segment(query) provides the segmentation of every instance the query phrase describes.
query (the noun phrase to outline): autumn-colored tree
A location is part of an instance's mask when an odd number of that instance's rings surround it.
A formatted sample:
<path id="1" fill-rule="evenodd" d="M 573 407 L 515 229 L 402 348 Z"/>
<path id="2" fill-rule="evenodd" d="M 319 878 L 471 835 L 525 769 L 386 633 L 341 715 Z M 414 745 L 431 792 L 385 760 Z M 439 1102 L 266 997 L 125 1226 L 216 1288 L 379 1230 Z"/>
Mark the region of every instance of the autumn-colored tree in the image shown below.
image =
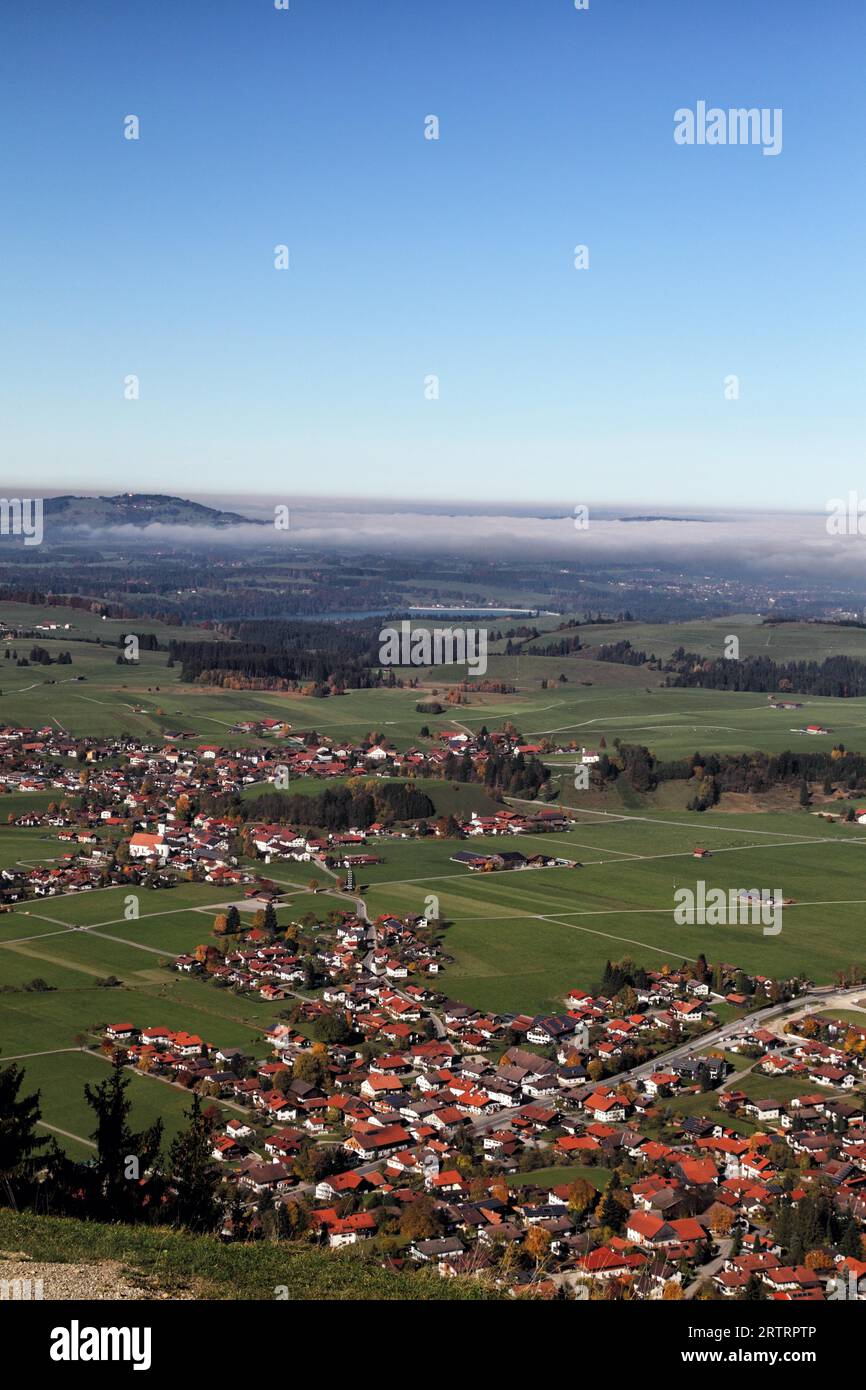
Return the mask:
<path id="1" fill-rule="evenodd" d="M 815 1271 L 828 1272 L 834 1268 L 834 1262 L 830 1254 L 826 1251 L 822 1249 L 813 1249 L 806 1254 L 804 1261 L 806 1268 Z"/>
<path id="2" fill-rule="evenodd" d="M 597 1190 L 584 1179 L 577 1179 L 568 1186 L 568 1207 L 570 1211 L 581 1214 L 588 1209 L 597 1198 Z"/>
<path id="3" fill-rule="evenodd" d="M 719 1207 L 713 1214 L 711 1222 L 711 1229 L 714 1235 L 721 1238 L 729 1236 L 733 1226 L 733 1216 L 730 1210 L 724 1207 Z"/>
<path id="4" fill-rule="evenodd" d="M 626 986 L 619 992 L 618 999 L 621 1008 L 625 1014 L 630 1014 L 635 1012 L 638 1002 L 637 995 L 632 986 Z"/>
<path id="5" fill-rule="evenodd" d="M 442 1228 L 440 1216 L 433 1198 L 425 1194 L 406 1204 L 400 1218 L 400 1234 L 407 1239 L 413 1241 L 433 1238 L 440 1233 Z"/>
<path id="6" fill-rule="evenodd" d="M 510 1191 L 507 1182 L 503 1176 L 498 1176 L 491 1181 L 490 1190 L 491 1196 L 504 1203 L 508 1203 L 510 1196 Z"/>
<path id="7" fill-rule="evenodd" d="M 685 1296 L 681 1284 L 675 1280 L 668 1280 L 665 1284 L 663 1290 L 662 1297 L 664 1301 L 678 1301 L 683 1300 Z"/>
<path id="8" fill-rule="evenodd" d="M 625 1207 L 619 1199 L 621 1195 L 608 1190 L 602 1197 L 598 1203 L 595 1213 L 601 1228 L 609 1228 L 615 1232 L 621 1230 L 625 1217 Z"/>
<path id="9" fill-rule="evenodd" d="M 326 1076 L 326 1068 L 322 1058 L 311 1053 L 300 1053 L 295 1059 L 293 1067 L 293 1079 L 304 1081 L 312 1085 L 321 1086 Z"/>
<path id="10" fill-rule="evenodd" d="M 226 913 L 220 913 L 215 917 L 212 930 L 215 935 L 223 935 L 227 933 L 228 929 L 228 919 Z"/>
<path id="11" fill-rule="evenodd" d="M 524 1249 L 529 1256 L 535 1260 L 537 1264 L 541 1263 L 547 1255 L 549 1251 L 551 1240 L 550 1234 L 540 1226 L 534 1225 L 529 1229 L 524 1242 Z"/>

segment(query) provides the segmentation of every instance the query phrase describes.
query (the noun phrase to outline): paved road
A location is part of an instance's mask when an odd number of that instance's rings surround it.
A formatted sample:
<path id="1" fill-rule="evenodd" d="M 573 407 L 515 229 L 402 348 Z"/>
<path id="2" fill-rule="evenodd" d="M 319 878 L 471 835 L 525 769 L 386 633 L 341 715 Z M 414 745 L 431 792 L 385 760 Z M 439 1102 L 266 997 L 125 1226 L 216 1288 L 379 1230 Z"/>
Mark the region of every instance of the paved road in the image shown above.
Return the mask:
<path id="1" fill-rule="evenodd" d="M 695 1279 L 684 1289 L 684 1297 L 688 1300 L 693 1298 L 699 1290 L 703 1282 L 714 1277 L 719 1271 L 729 1257 L 734 1245 L 733 1239 L 727 1238 L 718 1242 L 719 1252 L 717 1257 L 701 1267 L 696 1273 Z"/>

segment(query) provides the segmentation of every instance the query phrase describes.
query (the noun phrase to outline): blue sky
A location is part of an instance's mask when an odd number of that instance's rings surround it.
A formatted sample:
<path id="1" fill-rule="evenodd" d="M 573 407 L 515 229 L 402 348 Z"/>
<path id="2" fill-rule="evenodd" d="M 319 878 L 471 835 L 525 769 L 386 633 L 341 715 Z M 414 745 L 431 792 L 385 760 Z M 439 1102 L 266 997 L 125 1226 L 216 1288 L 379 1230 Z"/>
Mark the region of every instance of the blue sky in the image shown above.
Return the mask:
<path id="1" fill-rule="evenodd" d="M 162 0 L 151 4 L 5 0 L 0 17 L 0 104 L 3 108 L 0 407 L 5 483 L 55 488 L 338 495 L 703 506 L 824 507 L 826 498 L 864 484 L 864 9 L 851 0 L 830 7 L 803 0 L 730 0 L 724 5 L 593 0 L 585 13 L 563 0 L 293 0 L 287 13 L 268 0 Z M 773 159 L 752 147 L 677 147 L 673 112 L 703 99 L 711 105 L 783 108 L 783 153 Z M 141 140 L 123 140 L 125 115 L 140 116 Z M 275 244 L 290 246 L 290 271 L 273 269 Z M 573 269 L 575 244 L 590 246 L 590 270 Z M 126 375 L 139 376 L 141 399 L 123 400 Z M 427 114 L 441 121 L 439 142 L 422 138 Z M 740 377 L 740 400 L 724 400 L 724 378 Z M 439 375 L 440 399 L 424 399 L 424 377 Z"/>

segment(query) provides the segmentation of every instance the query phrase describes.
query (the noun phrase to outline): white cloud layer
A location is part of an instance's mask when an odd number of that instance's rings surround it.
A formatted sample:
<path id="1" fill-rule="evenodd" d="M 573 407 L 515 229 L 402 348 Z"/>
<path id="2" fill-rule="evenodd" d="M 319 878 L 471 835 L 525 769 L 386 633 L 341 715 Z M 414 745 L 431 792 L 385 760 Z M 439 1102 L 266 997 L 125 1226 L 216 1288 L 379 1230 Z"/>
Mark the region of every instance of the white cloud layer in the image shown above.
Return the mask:
<path id="1" fill-rule="evenodd" d="M 534 515 L 516 510 L 506 512 L 475 510 L 447 511 L 428 505 L 409 508 L 406 504 L 322 503 L 306 500 L 290 508 L 290 529 L 278 530 L 271 525 L 237 525 L 224 531 L 157 524 L 145 528 L 117 527 L 101 534 L 131 540 L 138 538 L 157 545 L 198 543 L 234 545 L 397 551 L 444 551 L 504 559 L 520 556 L 574 563 L 664 564 L 712 573 L 750 570 L 763 573 L 808 575 L 833 580 L 862 578 L 866 573 L 866 534 L 835 535 L 828 532 L 826 515 L 783 513 L 722 513 L 678 518 L 670 516 L 624 519 L 622 515 L 591 509 L 585 529 L 578 529 L 571 513 Z M 272 502 L 220 498 L 221 504 L 265 520 L 274 515 Z"/>

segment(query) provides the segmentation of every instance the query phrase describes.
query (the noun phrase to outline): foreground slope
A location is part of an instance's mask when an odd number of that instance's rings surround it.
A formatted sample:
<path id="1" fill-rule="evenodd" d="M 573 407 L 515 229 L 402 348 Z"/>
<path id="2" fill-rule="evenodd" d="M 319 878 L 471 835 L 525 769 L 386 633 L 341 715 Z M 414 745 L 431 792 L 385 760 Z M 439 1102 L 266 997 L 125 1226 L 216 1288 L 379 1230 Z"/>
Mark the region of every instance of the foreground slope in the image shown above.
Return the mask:
<path id="1" fill-rule="evenodd" d="M 17 1268 L 22 1254 L 40 1263 L 104 1266 L 108 1262 L 119 1262 L 123 1272 L 116 1297 L 126 1284 L 139 1284 L 155 1298 L 170 1297 L 253 1300 L 478 1300 L 498 1297 L 493 1290 L 472 1279 L 444 1279 L 424 1270 L 408 1273 L 386 1270 L 376 1259 L 354 1250 L 329 1251 L 287 1242 L 272 1243 L 226 1244 L 214 1236 L 196 1236 L 162 1227 L 106 1225 L 67 1218 L 22 1214 L 0 1209 L 0 1277 L 4 1261 L 13 1258 Z M 52 1293 L 51 1276 L 42 1271 L 45 1299 L 67 1296 L 60 1292 L 62 1279 Z"/>

